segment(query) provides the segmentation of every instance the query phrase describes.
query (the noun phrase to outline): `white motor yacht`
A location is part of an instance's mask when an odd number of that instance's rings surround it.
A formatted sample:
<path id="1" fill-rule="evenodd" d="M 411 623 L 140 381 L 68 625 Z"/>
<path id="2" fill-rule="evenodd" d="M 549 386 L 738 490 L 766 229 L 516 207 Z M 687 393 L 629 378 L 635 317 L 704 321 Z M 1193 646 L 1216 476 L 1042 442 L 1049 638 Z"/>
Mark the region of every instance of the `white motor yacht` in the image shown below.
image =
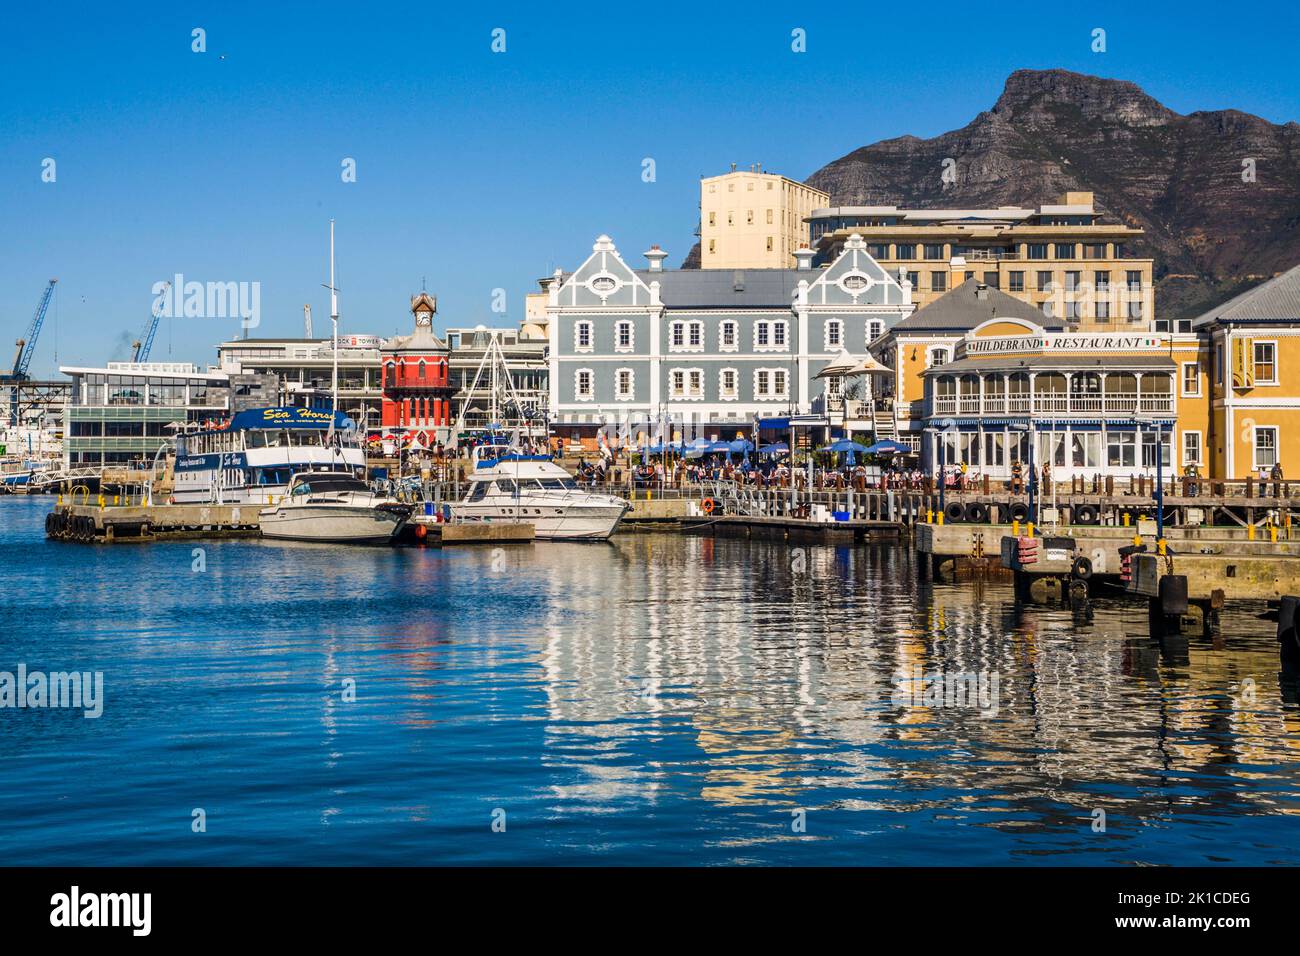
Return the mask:
<path id="1" fill-rule="evenodd" d="M 468 490 L 462 500 L 452 508 L 453 519 L 463 521 L 514 521 L 534 524 L 536 539 L 572 539 L 605 540 L 611 536 L 631 506 L 626 500 L 616 496 L 593 493 L 581 488 L 567 472 L 544 455 L 528 455 L 500 446 L 483 446 L 475 449 Z"/>
<path id="2" fill-rule="evenodd" d="M 324 472 L 312 471 L 294 475 L 282 502 L 259 511 L 261 532 L 265 538 L 342 543 L 377 543 L 390 541 L 404 527 L 412 511 L 412 506 L 374 493 L 366 484 L 350 472 Z"/>

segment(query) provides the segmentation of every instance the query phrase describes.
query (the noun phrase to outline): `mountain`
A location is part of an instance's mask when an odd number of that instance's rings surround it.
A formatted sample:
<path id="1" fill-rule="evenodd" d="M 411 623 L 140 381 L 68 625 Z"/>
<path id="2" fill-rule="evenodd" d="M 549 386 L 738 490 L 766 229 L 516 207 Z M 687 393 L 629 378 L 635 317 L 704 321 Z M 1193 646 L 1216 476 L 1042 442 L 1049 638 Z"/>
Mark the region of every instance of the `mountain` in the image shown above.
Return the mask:
<path id="1" fill-rule="evenodd" d="M 1176 114 L 1132 83 L 1057 70 L 1019 70 L 1010 75 L 996 104 L 962 128 L 928 139 L 905 136 L 864 146 L 816 171 L 807 182 L 831 193 L 833 205 L 890 204 L 925 207 L 1038 206 L 1072 190 L 1093 191 L 1099 209 L 1112 220 L 1144 228 L 1145 240 L 1129 244 L 1134 255 L 1149 255 L 1155 259 L 1158 313 L 1167 317 L 1191 317 L 1300 261 L 1300 123 L 1275 124 L 1235 109 Z M 956 160 L 957 182 L 943 183 L 941 173 L 945 158 Z M 1243 160 L 1253 160 L 1255 182 L 1243 182 Z"/>

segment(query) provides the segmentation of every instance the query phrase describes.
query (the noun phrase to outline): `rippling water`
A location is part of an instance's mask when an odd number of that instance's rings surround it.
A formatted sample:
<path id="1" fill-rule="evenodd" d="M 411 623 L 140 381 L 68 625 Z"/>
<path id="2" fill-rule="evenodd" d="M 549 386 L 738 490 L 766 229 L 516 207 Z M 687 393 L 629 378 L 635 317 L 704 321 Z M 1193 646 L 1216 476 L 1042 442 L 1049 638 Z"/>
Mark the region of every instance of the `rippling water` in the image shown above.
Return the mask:
<path id="1" fill-rule="evenodd" d="M 904 546 L 820 547 L 632 532 L 605 544 L 540 544 L 497 549 L 352 549 L 242 541 L 90 546 L 45 541 L 41 527 L 50 499 L 0 499 L 0 670 L 102 670 L 106 700 L 99 720 L 68 710 L 0 709 L 0 840 L 8 863 L 115 864 L 517 863 L 1082 864 L 1300 863 L 1300 710 L 1278 674 L 1278 644 L 1256 605 L 1230 607 L 1220 639 L 1192 638 L 1160 648 L 1143 637 L 1144 609 L 1102 600 L 1091 624 L 1076 626 L 1067 610 L 1016 607 L 1005 584 L 929 582 Z M 984 701 L 926 697 L 919 688 L 934 672 L 983 678 Z M 206 832 L 192 832 L 194 810 L 205 812 Z M 203 548 L 206 570 L 194 571 L 194 547 Z"/>

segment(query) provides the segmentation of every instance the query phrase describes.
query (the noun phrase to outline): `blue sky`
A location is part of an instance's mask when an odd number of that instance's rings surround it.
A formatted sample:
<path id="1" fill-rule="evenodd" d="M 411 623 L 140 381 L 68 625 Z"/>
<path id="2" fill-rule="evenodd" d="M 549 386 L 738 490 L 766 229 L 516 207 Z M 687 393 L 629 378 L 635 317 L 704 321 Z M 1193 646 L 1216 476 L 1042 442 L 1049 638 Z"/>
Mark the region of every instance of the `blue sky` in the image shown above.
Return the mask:
<path id="1" fill-rule="evenodd" d="M 1287 6 L 1180 4 L 1176 14 L 1139 4 L 1030 4 L 879 15 L 865 4 L 479 4 L 281 4 L 236 3 L 146 5 L 62 4 L 56 16 L 33 4 L 8 9 L 0 53 L 0 337 L 21 336 L 47 278 L 59 277 L 58 295 L 37 350 L 32 373 L 122 356 L 149 316 L 152 283 L 180 272 L 189 280 L 261 283 L 261 335 L 301 335 L 301 305 L 311 302 L 318 330 L 327 327 L 327 222 L 336 218 L 343 331 L 389 334 L 409 326 L 408 297 L 424 281 L 440 300 L 440 326 L 516 323 L 538 276 L 580 264 L 596 235 L 607 231 L 635 266 L 652 241 L 663 245 L 675 266 L 693 243 L 699 176 L 754 162 L 799 179 L 860 145 L 908 133 L 926 137 L 963 125 L 997 99 L 1007 74 L 1018 68 L 1062 68 L 1131 80 L 1178 112 L 1233 107 L 1279 122 L 1300 119 L 1300 86 L 1293 73 L 1299 16 Z M 237 319 L 164 319 L 151 357 L 208 364 L 216 342 L 238 333 Z M 1107 30 L 1107 52 L 1091 52 L 1091 30 Z M 807 53 L 790 51 L 794 28 L 807 30 Z M 206 29 L 207 53 L 191 52 L 193 28 Z M 495 288 L 507 290 L 505 316 L 490 311 Z M 357 182 L 340 181 L 345 157 L 357 161 Z M 491 52 L 491 31 L 506 30 L 506 53 Z M 45 157 L 57 160 L 57 181 L 40 181 Z M 645 157 L 655 159 L 656 182 L 640 178 Z"/>

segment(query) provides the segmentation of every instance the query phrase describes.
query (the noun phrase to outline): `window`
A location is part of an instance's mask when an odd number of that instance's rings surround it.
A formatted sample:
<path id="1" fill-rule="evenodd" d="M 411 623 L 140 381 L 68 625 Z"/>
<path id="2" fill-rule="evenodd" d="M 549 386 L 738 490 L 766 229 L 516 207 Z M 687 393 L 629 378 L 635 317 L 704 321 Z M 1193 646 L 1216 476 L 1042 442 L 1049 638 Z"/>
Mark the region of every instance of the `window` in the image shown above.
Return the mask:
<path id="1" fill-rule="evenodd" d="M 1257 469 L 1271 469 L 1278 461 L 1278 430 L 1276 426 L 1258 426 L 1254 427 L 1254 464 Z"/>
<path id="2" fill-rule="evenodd" d="M 754 221 L 754 217 L 753 210 L 747 210 L 747 225 L 752 225 Z"/>
<path id="3" fill-rule="evenodd" d="M 591 400 L 594 396 L 594 377 L 592 369 L 576 369 L 575 376 L 575 395 L 578 400 Z"/>
<path id="4" fill-rule="evenodd" d="M 1057 243 L 1055 246 L 1056 258 L 1061 259 L 1072 259 L 1076 258 L 1076 244 L 1072 243 Z"/>
<path id="5" fill-rule="evenodd" d="M 944 244 L 930 244 L 928 243 L 924 245 L 924 258 L 927 260 L 940 260 L 944 259 Z"/>
<path id="6" fill-rule="evenodd" d="M 787 323 L 783 321 L 760 321 L 755 324 L 755 350 L 785 350 L 787 341 Z"/>
<path id="7" fill-rule="evenodd" d="M 944 365 L 948 359 L 948 349 L 945 347 L 934 347 L 929 350 L 928 357 L 928 367 L 936 367 Z"/>
<path id="8" fill-rule="evenodd" d="M 1200 431 L 1184 431 L 1182 437 L 1182 465 L 1202 465 L 1202 436 Z"/>
<path id="9" fill-rule="evenodd" d="M 766 238 L 766 251 L 773 251 L 774 245 L 774 238 L 770 236 Z"/>
<path id="10" fill-rule="evenodd" d="M 867 326 L 867 339 L 868 343 L 873 342 L 884 334 L 884 321 L 879 319 L 873 319 L 868 321 Z"/>
<path id="11" fill-rule="evenodd" d="M 616 326 L 616 351 L 631 351 L 634 346 L 634 338 L 633 323 L 629 321 L 619 321 Z"/>
<path id="12" fill-rule="evenodd" d="M 701 400 L 704 396 L 703 373 L 702 369 L 673 369 L 670 374 L 670 397 L 683 400 Z"/>
<path id="13" fill-rule="evenodd" d="M 626 368 L 621 368 L 616 371 L 616 399 L 625 401 L 634 399 L 634 374 L 633 370 Z"/>
<path id="14" fill-rule="evenodd" d="M 688 326 L 688 340 L 690 347 L 695 348 L 703 347 L 703 326 L 701 322 L 691 322 Z"/>
<path id="15" fill-rule="evenodd" d="M 1081 276 L 1080 272 L 1071 270 L 1065 272 L 1064 276 L 1065 280 L 1065 290 L 1069 292 L 1073 292 L 1077 290 L 1079 286 Z"/>
<path id="16" fill-rule="evenodd" d="M 785 369 L 758 369 L 754 371 L 755 383 L 755 398 L 759 400 L 785 398 L 787 374 Z"/>
<path id="17" fill-rule="evenodd" d="M 1101 460 L 1100 450 L 1102 437 L 1100 432 L 1092 432 L 1072 431 L 1071 436 L 1071 461 L 1074 468 L 1096 468 L 1100 466 Z"/>
<path id="18" fill-rule="evenodd" d="M 1185 397 L 1200 397 L 1199 365 L 1197 362 L 1184 362 L 1181 366 L 1181 394 Z"/>
<path id="19" fill-rule="evenodd" d="M 738 371 L 733 368 L 723 368 L 720 373 L 719 383 L 721 400 L 728 401 L 735 401 L 738 397 Z"/>
<path id="20" fill-rule="evenodd" d="M 709 252 L 713 254 L 716 250 L 716 241 L 713 239 L 709 239 Z"/>
<path id="21" fill-rule="evenodd" d="M 1111 431 L 1106 434 L 1107 452 L 1107 466 L 1117 468 L 1134 468 L 1136 464 L 1136 435 L 1131 432 L 1121 432 Z"/>
<path id="22" fill-rule="evenodd" d="M 901 243 L 896 245 L 896 254 L 895 258 L 901 260 L 912 260 L 916 259 L 916 246 L 912 243 Z"/>
<path id="23" fill-rule="evenodd" d="M 1129 293 L 1128 314 L 1130 319 L 1140 319 L 1143 315 L 1143 304 L 1141 294 L 1143 290 L 1143 275 L 1141 271 L 1135 270 L 1126 270 L 1126 282 Z"/>
<path id="24" fill-rule="evenodd" d="M 1224 379 L 1224 347 L 1222 343 L 1215 344 L 1214 355 L 1214 367 L 1215 383 L 1221 385 Z"/>
<path id="25" fill-rule="evenodd" d="M 945 292 L 947 288 L 947 273 L 936 271 L 930 273 L 931 279 L 931 292 Z"/>
<path id="26" fill-rule="evenodd" d="M 1054 290 L 1053 272 L 1044 270 L 1037 271 L 1037 287 L 1040 292 L 1050 292 Z"/>
<path id="27" fill-rule="evenodd" d="M 720 328 L 720 346 L 723 351 L 735 351 L 738 347 L 737 325 L 735 321 L 727 320 L 721 323 Z"/>
<path id="28" fill-rule="evenodd" d="M 842 393 L 842 378 L 838 376 L 825 379 L 825 392 L 827 397 L 833 399 L 838 399 Z"/>
<path id="29" fill-rule="evenodd" d="M 1142 467 L 1147 468 L 1156 468 L 1156 447 L 1160 448 L 1162 459 L 1161 465 L 1166 468 L 1171 466 L 1171 458 L 1170 437 L 1167 433 L 1142 432 Z"/>
<path id="30" fill-rule="evenodd" d="M 1008 291 L 1013 293 L 1025 291 L 1025 273 L 1022 271 L 1010 271 L 1008 274 Z"/>
<path id="31" fill-rule="evenodd" d="M 874 259 L 889 259 L 889 243 L 869 243 L 867 249 L 869 255 Z"/>
<path id="32" fill-rule="evenodd" d="M 1276 343 L 1271 341 L 1254 341 L 1253 349 L 1254 385 L 1277 385 Z"/>
<path id="33" fill-rule="evenodd" d="M 716 225 L 716 212 L 710 210 L 709 215 L 709 225 L 712 226 Z"/>
<path id="34" fill-rule="evenodd" d="M 996 289 L 999 288 L 999 273 L 995 271 L 986 271 L 983 275 L 983 284 L 987 287 Z"/>
<path id="35" fill-rule="evenodd" d="M 1094 286 L 1098 292 L 1108 292 L 1110 288 L 1110 272 L 1105 270 L 1094 271 Z"/>
<path id="36" fill-rule="evenodd" d="M 836 319 L 828 319 L 825 325 L 825 346 L 827 350 L 837 349 L 842 347 L 843 341 L 841 320 Z"/>
<path id="37" fill-rule="evenodd" d="M 1030 243 L 1027 247 L 1027 258 L 1033 260 L 1044 260 L 1048 258 L 1047 251 L 1047 244 L 1043 243 Z"/>
<path id="38" fill-rule="evenodd" d="M 773 210 L 769 208 L 766 211 L 766 224 L 773 224 Z"/>
<path id="39" fill-rule="evenodd" d="M 593 336 L 592 323 L 588 321 L 578 321 L 575 326 L 575 349 L 579 351 L 591 351 L 593 347 Z"/>
<path id="40" fill-rule="evenodd" d="M 920 273 L 916 271 L 908 271 L 906 274 L 907 280 L 914 290 L 919 290 Z"/>
<path id="41" fill-rule="evenodd" d="M 1104 242 L 1092 242 L 1083 244 L 1083 257 L 1086 259 L 1103 259 L 1107 258 L 1106 251 L 1108 245 Z"/>
<path id="42" fill-rule="evenodd" d="M 418 378 L 425 379 L 427 370 L 426 362 L 422 359 L 418 362 Z"/>

